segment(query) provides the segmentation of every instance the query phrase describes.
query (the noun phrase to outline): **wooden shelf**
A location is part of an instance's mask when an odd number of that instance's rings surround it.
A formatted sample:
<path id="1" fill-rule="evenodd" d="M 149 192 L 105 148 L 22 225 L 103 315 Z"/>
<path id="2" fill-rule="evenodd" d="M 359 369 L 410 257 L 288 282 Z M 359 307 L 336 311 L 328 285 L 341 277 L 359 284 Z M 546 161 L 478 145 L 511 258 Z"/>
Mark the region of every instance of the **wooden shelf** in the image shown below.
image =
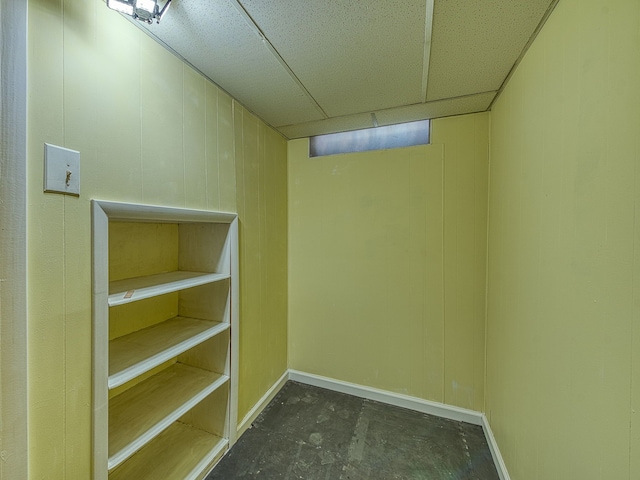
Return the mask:
<path id="1" fill-rule="evenodd" d="M 237 438 L 238 359 L 239 343 L 237 339 L 239 302 L 238 218 L 237 214 L 148 205 L 129 204 L 92 200 L 93 319 L 92 432 L 92 480 L 201 480 Z"/>
<path id="2" fill-rule="evenodd" d="M 149 444 L 142 449 L 133 457 L 109 474 L 109 480 L 142 480 L 175 479 L 193 480 L 200 479 L 203 475 L 224 452 L 229 442 L 216 436 L 195 428 L 179 423 L 175 423 L 166 430 Z"/>
<path id="3" fill-rule="evenodd" d="M 109 342 L 109 367 L 108 388 L 112 389 L 125 383 L 216 335 L 228 329 L 229 323 L 220 323 L 183 317 L 177 317 L 116 339 Z"/>
<path id="4" fill-rule="evenodd" d="M 160 434 L 196 405 L 230 379 L 228 376 L 214 373 L 182 364 L 176 364 L 113 398 L 109 403 L 109 440 L 108 469 L 112 470 Z"/>
<path id="5" fill-rule="evenodd" d="M 182 290 L 230 278 L 229 274 L 195 272 L 180 271 L 159 274 L 132 278 L 115 281 L 109 283 L 109 290 L 108 303 L 109 307 L 120 305 L 152 297 Z"/>

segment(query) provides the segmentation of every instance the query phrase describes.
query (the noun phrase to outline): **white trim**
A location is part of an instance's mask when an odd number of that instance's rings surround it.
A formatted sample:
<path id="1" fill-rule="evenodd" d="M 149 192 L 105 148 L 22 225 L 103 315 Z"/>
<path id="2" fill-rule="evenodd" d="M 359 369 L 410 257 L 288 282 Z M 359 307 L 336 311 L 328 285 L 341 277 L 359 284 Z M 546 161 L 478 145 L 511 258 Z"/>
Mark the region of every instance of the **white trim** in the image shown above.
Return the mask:
<path id="1" fill-rule="evenodd" d="M 289 379 L 298 382 L 360 397 L 432 415 L 457 421 L 461 421 L 476 425 L 483 425 L 482 413 L 449 405 L 369 387 L 293 370 L 289 370 Z"/>
<path id="2" fill-rule="evenodd" d="M 231 343 L 231 350 L 224 373 L 230 372 L 231 379 L 227 419 L 224 433 L 229 435 L 229 447 L 235 439 L 237 416 L 238 335 L 239 291 L 237 277 L 239 272 L 238 247 L 238 225 L 237 214 L 231 213 L 137 204 L 95 200 L 91 202 L 92 214 L 92 256 L 93 278 L 92 290 L 93 302 L 93 389 L 92 402 L 93 411 L 92 424 L 92 480 L 107 480 L 109 464 L 108 451 L 108 364 L 109 284 L 108 277 L 109 253 L 108 242 L 109 222 L 133 220 L 140 222 L 194 223 L 201 222 L 229 224 L 229 231 L 225 247 L 229 258 L 228 263 L 232 272 L 231 285 L 232 302 L 230 315 Z M 171 354 L 177 353 L 172 349 Z"/>
<path id="3" fill-rule="evenodd" d="M 99 202 L 95 200 L 91 202 L 92 218 L 92 313 L 93 319 L 92 356 L 92 466 L 93 480 L 107 480 L 108 476 L 108 409 L 108 343 L 109 333 L 108 292 L 109 288 L 108 275 L 109 264 L 108 255 L 108 239 L 109 219 Z"/>
<path id="4" fill-rule="evenodd" d="M 496 469 L 501 480 L 510 480 L 506 465 L 501 454 L 497 443 L 492 431 L 488 420 L 486 416 L 482 413 L 482 425 L 485 437 L 489 447 Z"/>
<path id="5" fill-rule="evenodd" d="M 238 426 L 237 431 L 237 439 L 250 427 L 252 423 L 283 387 L 290 378 L 290 371 L 286 371 L 263 396 L 245 416 Z"/>
<path id="6" fill-rule="evenodd" d="M 185 208 L 143 204 L 126 203 L 93 199 L 98 204 L 108 217 L 110 221 L 140 221 L 178 223 L 210 222 L 231 224 L 237 219 L 237 214 L 233 213 L 204 210 L 189 209 Z"/>
<path id="7" fill-rule="evenodd" d="M 236 428 L 238 413 L 238 394 L 239 372 L 239 341 L 240 331 L 239 327 L 240 317 L 240 291 L 239 242 L 238 227 L 239 223 L 237 215 L 230 224 L 229 237 L 233 253 L 230 259 L 231 285 L 231 306 L 230 319 L 231 339 L 230 372 L 231 380 L 230 393 L 229 422 L 228 426 L 229 434 L 229 448 L 233 446 L 238 437 Z"/>
<path id="8" fill-rule="evenodd" d="M 423 103 L 427 102 L 427 92 L 430 58 L 432 38 L 433 26 L 434 0 L 426 0 L 425 29 L 423 51 L 423 64 L 421 88 L 422 100 Z"/>
<path id="9" fill-rule="evenodd" d="M 13 0 L 0 0 L 0 226 L 0 243 L 2 250 L 0 261 L 0 387 L 0 478 L 24 479 L 28 478 L 27 307 L 27 209 L 26 196 L 27 132 L 27 2 L 17 2 Z"/>

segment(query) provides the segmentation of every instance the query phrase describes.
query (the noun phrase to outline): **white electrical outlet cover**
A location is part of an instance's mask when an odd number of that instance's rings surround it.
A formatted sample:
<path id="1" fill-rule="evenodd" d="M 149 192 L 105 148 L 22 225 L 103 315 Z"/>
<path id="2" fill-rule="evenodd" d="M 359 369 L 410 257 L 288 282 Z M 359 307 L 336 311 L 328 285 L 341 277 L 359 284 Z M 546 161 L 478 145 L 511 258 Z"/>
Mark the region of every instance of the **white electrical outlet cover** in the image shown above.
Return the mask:
<path id="1" fill-rule="evenodd" d="M 44 182 L 44 191 L 47 192 L 59 193 L 79 196 L 80 188 L 80 152 L 61 147 L 45 143 Z"/>

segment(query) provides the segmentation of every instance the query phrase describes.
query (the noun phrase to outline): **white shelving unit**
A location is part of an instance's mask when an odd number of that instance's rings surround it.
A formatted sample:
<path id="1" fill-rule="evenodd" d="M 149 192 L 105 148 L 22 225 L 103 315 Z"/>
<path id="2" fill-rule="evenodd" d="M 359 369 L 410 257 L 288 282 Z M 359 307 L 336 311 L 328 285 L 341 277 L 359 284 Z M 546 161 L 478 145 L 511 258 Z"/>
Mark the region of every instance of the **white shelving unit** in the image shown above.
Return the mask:
<path id="1" fill-rule="evenodd" d="M 238 286 L 237 219 L 236 214 L 100 201 L 93 200 L 93 214 L 93 479 L 101 480 L 168 478 L 174 480 L 203 478 L 235 440 L 237 417 Z"/>

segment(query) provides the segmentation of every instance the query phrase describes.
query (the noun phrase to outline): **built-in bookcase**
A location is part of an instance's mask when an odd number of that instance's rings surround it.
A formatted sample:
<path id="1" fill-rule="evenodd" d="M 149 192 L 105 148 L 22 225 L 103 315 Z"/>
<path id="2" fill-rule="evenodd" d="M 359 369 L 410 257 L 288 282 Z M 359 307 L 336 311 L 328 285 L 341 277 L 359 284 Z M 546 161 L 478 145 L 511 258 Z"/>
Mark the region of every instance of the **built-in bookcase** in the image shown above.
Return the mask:
<path id="1" fill-rule="evenodd" d="M 110 202 L 93 200 L 93 480 L 202 479 L 235 440 L 237 417 L 237 341 L 238 296 L 237 215 L 226 213 Z"/>

